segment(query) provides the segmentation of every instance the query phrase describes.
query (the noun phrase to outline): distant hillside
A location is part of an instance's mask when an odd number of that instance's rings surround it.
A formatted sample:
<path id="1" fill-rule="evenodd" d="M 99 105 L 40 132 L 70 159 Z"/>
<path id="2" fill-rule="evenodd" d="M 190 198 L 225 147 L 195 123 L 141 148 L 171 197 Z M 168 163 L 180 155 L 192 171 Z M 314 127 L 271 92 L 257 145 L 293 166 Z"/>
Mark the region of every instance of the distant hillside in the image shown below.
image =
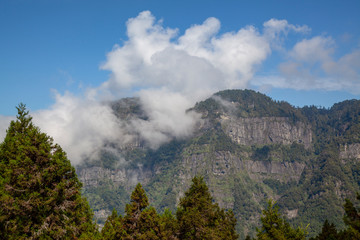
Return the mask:
<path id="1" fill-rule="evenodd" d="M 221 207 L 233 209 L 238 221 L 237 229 L 241 237 L 254 233 L 255 227 L 259 225 L 259 218 L 268 198 L 275 199 L 279 205 L 282 213 L 294 224 L 309 224 L 310 233 L 319 232 L 325 218 L 342 228 L 343 205 L 345 197 L 354 200 L 356 192 L 360 190 L 360 100 L 346 101 L 336 104 L 331 109 L 320 109 L 312 106 L 300 108 L 295 108 L 286 102 L 277 102 L 263 94 L 248 90 L 227 90 L 216 93 L 210 98 L 196 104 L 191 110 L 201 114 L 202 120 L 192 137 L 188 139 L 175 139 L 156 150 L 147 148 L 140 137 L 117 149 L 105 147 L 100 158 L 91 162 L 87 161 L 76 169 L 84 187 L 84 192 L 101 223 L 114 207 L 120 213 L 129 199 L 129 195 L 138 181 L 144 186 L 150 201 L 160 211 L 168 208 L 175 210 L 179 200 L 195 175 L 202 175 L 207 183 L 212 194 Z M 138 99 L 126 98 L 111 104 L 115 113 L 123 122 L 135 117 L 147 120 L 147 116 L 142 109 Z"/>

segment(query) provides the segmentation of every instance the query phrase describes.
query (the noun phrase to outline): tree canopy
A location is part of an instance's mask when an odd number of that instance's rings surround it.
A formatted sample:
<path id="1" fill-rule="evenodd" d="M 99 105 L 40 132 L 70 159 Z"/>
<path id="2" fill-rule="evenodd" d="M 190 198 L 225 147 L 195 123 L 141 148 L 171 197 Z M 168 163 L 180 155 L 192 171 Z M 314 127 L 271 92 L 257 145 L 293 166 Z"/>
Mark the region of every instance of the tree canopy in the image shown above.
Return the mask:
<path id="1" fill-rule="evenodd" d="M 286 220 L 282 218 L 278 212 L 278 206 L 276 206 L 272 200 L 269 200 L 267 208 L 263 211 L 263 215 L 261 218 L 262 228 L 257 230 L 257 238 L 260 240 L 304 240 L 306 236 L 306 231 L 300 228 L 294 229 L 290 225 Z"/>
<path id="2" fill-rule="evenodd" d="M 345 210 L 345 214 L 343 218 L 344 222 L 347 227 L 343 234 L 343 239 L 360 239 L 360 208 L 356 208 L 352 202 L 348 199 L 345 199 L 344 210 Z M 360 195 L 358 192 L 357 194 L 357 200 L 359 200 L 360 202 Z"/>
<path id="3" fill-rule="evenodd" d="M 126 211 L 124 218 L 120 215 L 118 216 L 115 210 L 113 212 L 111 216 L 109 216 L 101 233 L 105 240 L 110 239 L 145 239 L 149 240 L 166 239 L 162 233 L 163 228 L 161 227 L 160 218 L 156 211 L 154 207 L 149 207 L 148 199 L 145 192 L 140 183 L 138 183 L 131 195 L 131 199 L 130 203 L 126 205 L 125 213 Z"/>
<path id="4" fill-rule="evenodd" d="M 209 190 L 202 177 L 194 177 L 190 189 L 186 192 L 184 197 L 180 201 L 179 207 L 176 214 L 179 226 L 179 239 L 237 239 L 238 237 L 235 231 L 236 220 L 232 211 L 225 212 L 225 210 L 220 208 L 217 203 L 213 203 L 213 199 L 210 194 Z"/>
<path id="5" fill-rule="evenodd" d="M 168 209 L 162 214 L 159 215 L 153 207 L 149 207 L 148 199 L 141 185 L 137 184 L 131 196 L 130 204 L 127 204 L 125 211 L 125 216 L 117 215 L 115 210 L 108 218 L 102 231 L 102 236 L 106 239 L 165 239 L 209 239 L 213 240 L 222 239 L 237 239 L 238 235 L 235 232 L 236 219 L 231 211 L 226 212 L 217 205 L 213 200 L 203 179 L 199 177 L 194 177 L 192 187 L 185 193 L 185 197 L 180 200 L 180 204 L 176 214 L 176 219 Z"/>
<path id="6" fill-rule="evenodd" d="M 19 104 L 17 119 L 11 122 L 4 140 L 0 147 L 0 230 L 3 238 L 8 239 L 72 239 L 82 237 L 88 237 L 96 232 L 95 226 L 92 222 L 92 212 L 86 200 L 81 197 L 81 184 L 65 153 L 59 145 L 53 143 L 53 139 L 44 133 L 32 123 L 32 119 L 24 104 Z"/>

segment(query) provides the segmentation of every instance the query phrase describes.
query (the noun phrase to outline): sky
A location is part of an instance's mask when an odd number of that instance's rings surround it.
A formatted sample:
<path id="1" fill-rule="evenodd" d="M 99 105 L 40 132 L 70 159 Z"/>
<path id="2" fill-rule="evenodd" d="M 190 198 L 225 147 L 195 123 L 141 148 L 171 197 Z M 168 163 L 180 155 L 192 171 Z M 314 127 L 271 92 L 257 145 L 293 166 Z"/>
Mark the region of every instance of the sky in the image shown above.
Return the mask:
<path id="1" fill-rule="evenodd" d="M 21 102 L 26 104 L 37 124 L 64 146 L 72 158 L 79 159 L 89 155 L 88 151 L 108 140 L 125 143 L 131 141 L 133 129 L 154 148 L 174 137 L 190 136 L 198 116 L 184 114 L 185 110 L 219 90 L 228 89 L 251 89 L 262 92 L 275 100 L 284 100 L 295 106 L 313 105 L 329 108 L 335 103 L 349 99 L 360 99 L 360 0 L 338 1 L 289 1 L 281 0 L 253 1 L 217 0 L 197 1 L 134 0 L 130 1 L 96 0 L 0 0 L 0 138 L 4 136 L 8 123 L 16 114 L 16 106 Z M 137 95 L 150 118 L 147 123 L 136 118 L 129 126 L 117 120 L 104 102 Z M 80 136 L 85 143 L 77 142 Z"/>

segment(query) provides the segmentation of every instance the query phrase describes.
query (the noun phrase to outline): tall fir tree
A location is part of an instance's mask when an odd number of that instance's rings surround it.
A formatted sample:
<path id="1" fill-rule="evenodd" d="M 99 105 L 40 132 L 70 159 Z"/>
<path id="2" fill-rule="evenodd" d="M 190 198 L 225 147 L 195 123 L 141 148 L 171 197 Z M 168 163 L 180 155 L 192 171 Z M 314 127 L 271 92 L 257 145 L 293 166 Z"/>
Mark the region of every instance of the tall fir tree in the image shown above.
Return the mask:
<path id="1" fill-rule="evenodd" d="M 161 233 L 162 239 L 170 240 L 174 240 L 178 239 L 177 232 L 178 234 L 178 226 L 176 218 L 174 216 L 169 209 L 165 209 L 164 213 L 160 215 Z"/>
<path id="2" fill-rule="evenodd" d="M 116 230 L 116 234 L 121 238 L 116 238 L 119 239 L 130 240 L 137 239 L 152 240 L 165 239 L 162 233 L 161 225 L 161 219 L 154 208 L 149 206 L 148 199 L 145 192 L 140 183 L 138 183 L 131 195 L 131 199 L 130 203 L 126 205 L 125 211 L 125 215 L 122 219 L 121 227 Z"/>
<path id="3" fill-rule="evenodd" d="M 331 224 L 327 221 L 329 220 L 325 220 L 324 225 L 323 223 L 322 231 L 316 237 L 312 238 L 309 239 L 312 240 L 335 240 L 340 239 L 340 235 L 337 230 L 334 224 L 332 222 Z"/>
<path id="4" fill-rule="evenodd" d="M 194 177 L 190 189 L 186 192 L 184 197 L 180 200 L 180 204 L 176 214 L 179 226 L 179 239 L 229 239 L 229 240 L 239 238 L 235 231 L 236 220 L 232 211 L 225 212 L 224 210 L 219 207 L 217 203 L 213 203 L 213 199 L 210 194 L 209 190 L 202 177 Z"/>
<path id="5" fill-rule="evenodd" d="M 103 240 L 130 239 L 134 239 L 155 240 L 159 239 L 168 240 L 177 240 L 176 234 L 177 224 L 176 220 L 169 210 L 166 210 L 162 215 L 158 215 L 154 207 L 149 207 L 148 199 L 140 183 L 135 188 L 131 196 L 131 202 L 125 208 L 126 214 L 123 218 L 120 214 L 119 217 L 114 209 L 112 213 L 107 219 L 101 232 Z"/>
<path id="6" fill-rule="evenodd" d="M 261 221 L 262 225 L 261 229 L 257 229 L 257 239 L 262 240 L 306 240 L 306 230 L 301 228 L 293 229 L 290 225 L 286 220 L 281 217 L 278 211 L 278 206 L 276 206 L 272 200 L 269 199 L 267 209 L 263 210 L 263 216 L 261 217 Z"/>
<path id="7" fill-rule="evenodd" d="M 123 228 L 123 219 L 121 215 L 118 215 L 116 210 L 114 209 L 112 213 L 107 219 L 104 226 L 101 231 L 102 239 L 105 240 L 113 240 L 122 239 L 126 234 L 125 230 Z"/>
<path id="8" fill-rule="evenodd" d="M 342 239 L 360 239 L 360 208 L 356 208 L 354 205 L 349 199 L 345 199 L 344 210 L 345 210 L 345 214 L 343 218 L 343 220 L 347 228 L 346 230 L 342 232 Z M 357 195 L 357 200 L 360 200 L 360 195 L 358 192 Z"/>
<path id="9" fill-rule="evenodd" d="M 38 129 L 32 122 L 32 118 L 23 103 L 17 107 L 18 113 L 16 121 L 11 122 L 4 140 L 0 147 L 0 232 L 3 239 L 60 239 L 93 238 L 97 231 L 92 221 L 92 212 L 86 200 L 80 196 L 81 184 L 65 153 L 59 145 L 53 143 L 53 139 Z"/>

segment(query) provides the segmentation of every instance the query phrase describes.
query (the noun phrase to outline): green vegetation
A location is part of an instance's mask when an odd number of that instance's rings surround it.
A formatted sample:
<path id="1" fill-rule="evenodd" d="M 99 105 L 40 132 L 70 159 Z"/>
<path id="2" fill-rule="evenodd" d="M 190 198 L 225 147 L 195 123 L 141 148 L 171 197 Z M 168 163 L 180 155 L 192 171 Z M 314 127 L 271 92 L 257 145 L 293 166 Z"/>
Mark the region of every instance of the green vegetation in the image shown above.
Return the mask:
<path id="1" fill-rule="evenodd" d="M 80 190 L 82 186 L 77 177 L 74 169 L 67 158 L 65 153 L 58 145 L 54 144 L 52 139 L 33 125 L 32 120 L 22 103 L 17 107 L 18 111 L 17 120 L 11 122 L 4 141 L 0 146 L 0 233 L 2 239 L 57 239 L 94 238 L 97 232 L 95 226 L 92 222 L 92 213 L 86 200 L 81 197 Z"/>
<path id="2" fill-rule="evenodd" d="M 131 195 L 131 203 L 126 205 L 126 213 L 124 218 L 115 211 L 109 216 L 101 233 L 104 239 L 145 239 L 149 240 L 156 239 L 211 239 L 215 240 L 226 239 L 237 239 L 237 235 L 235 231 L 236 220 L 231 210 L 226 212 L 217 205 L 213 200 L 202 177 L 196 177 L 192 180 L 193 184 L 180 201 L 179 207 L 176 213 L 176 218 L 167 210 L 161 215 L 157 214 L 155 208 L 149 206 L 148 199 L 141 185 L 138 183 Z"/>
<path id="3" fill-rule="evenodd" d="M 114 182 L 106 177 L 85 181 L 85 187 L 81 190 L 96 214 L 113 212 L 108 219 L 97 219 L 97 223 L 104 224 L 104 239 L 131 239 L 130 235 L 152 239 L 180 239 L 181 228 L 185 232 L 182 238 L 202 238 L 206 239 L 231 238 L 235 233 L 228 232 L 222 225 L 231 226 L 237 220 L 235 228 L 240 239 L 253 237 L 263 239 L 267 234 L 260 235 L 256 228 L 262 229 L 261 215 L 265 219 L 263 208 L 282 223 L 280 236 L 287 238 L 299 229 L 291 226 L 307 226 L 308 237 L 319 239 L 356 239 L 359 229 L 359 203 L 352 204 L 356 198 L 355 193 L 360 191 L 360 161 L 356 154 L 350 153 L 360 142 L 360 100 L 345 101 L 327 109 L 313 107 L 295 108 L 284 102 L 276 102 L 262 94 L 247 90 L 228 90 L 217 93 L 214 97 L 199 103 L 192 110 L 202 114 L 202 122 L 191 139 L 176 139 L 154 150 L 142 145 L 114 149 L 115 144 L 106 143 L 98 160 L 84 161 L 82 166 L 77 166 L 77 172 L 95 170 L 91 173 L 117 178 Z M 55 238 L 68 239 L 77 238 L 90 239 L 99 237 L 92 219 L 92 213 L 87 202 L 80 194 L 81 185 L 64 152 L 50 138 L 31 123 L 31 118 L 21 104 L 18 119 L 11 123 L 5 139 L 0 148 L 0 238 L 11 239 L 40 239 Z M 231 134 L 236 134 L 237 128 L 229 135 L 223 122 L 239 118 L 255 118 L 260 122 L 263 117 L 281 117 L 286 128 L 296 128 L 301 125 L 311 129 L 312 143 L 306 146 L 300 141 L 282 143 L 241 145 L 233 139 Z M 126 121 L 136 117 L 147 120 L 137 99 L 125 99 L 113 104 L 113 109 L 119 118 Z M 138 215 L 131 211 L 138 200 L 134 200 L 131 192 L 139 181 L 143 183 L 144 189 L 138 189 L 137 193 L 143 197 L 142 191 L 147 191 L 147 206 L 137 210 Z M 269 210 L 266 199 L 276 199 L 277 204 Z M 197 180 L 196 188 L 191 180 L 193 176 L 204 176 L 203 180 Z M 202 202 L 210 215 L 202 215 L 200 210 Z M 227 231 L 227 238 L 220 234 L 220 228 Z M 199 217 L 206 222 L 190 222 Z M 191 224 L 201 231 L 189 230 Z M 144 226 L 140 229 L 124 228 L 134 226 Z M 344 158 L 345 149 L 349 151 Z"/>
<path id="4" fill-rule="evenodd" d="M 311 240 L 333 240 L 331 239 L 355 240 L 360 239 L 360 208 L 356 208 L 352 202 L 346 198 L 344 206 L 345 214 L 343 218 L 344 223 L 346 227 L 344 230 L 338 231 L 333 223 L 329 224 L 329 222 L 326 218 L 321 231 L 316 237 L 309 239 Z M 360 194 L 357 194 L 357 199 L 360 200 Z"/>
<path id="5" fill-rule="evenodd" d="M 202 179 L 204 178 L 196 177 L 192 179 L 192 185 L 185 195 L 180 201 L 179 207 L 176 213 L 179 227 L 179 239 L 230 239 L 237 239 L 237 235 L 235 231 L 236 220 L 232 211 L 231 210 L 226 212 L 218 206 L 218 204 L 214 203 L 207 186 Z"/>
<path id="6" fill-rule="evenodd" d="M 221 112 L 231 112 L 238 117 L 286 117 L 290 118 L 292 122 L 301 121 L 307 121 L 300 109 L 293 108 L 289 103 L 283 101 L 279 102 L 272 101 L 270 97 L 252 90 L 225 90 L 214 94 L 214 97 L 210 98 L 195 105 L 194 109 L 199 112 L 206 112 L 208 117 L 211 119 L 217 118 Z"/>
<path id="7" fill-rule="evenodd" d="M 345 214 L 343 219 L 346 226 L 347 227 L 345 231 L 344 230 L 344 235 L 345 239 L 360 239 L 360 208 L 356 208 L 352 202 L 348 199 L 346 199 L 345 205 L 344 203 Z M 360 195 L 358 192 L 357 196 L 357 200 L 359 200 L 360 202 Z"/>
<path id="8" fill-rule="evenodd" d="M 269 200 L 268 203 L 267 209 L 263 210 L 263 217 L 261 217 L 261 221 L 262 225 L 261 229 L 257 229 L 257 238 L 260 240 L 276 239 L 277 240 L 283 239 L 286 240 L 301 240 L 305 239 L 306 235 L 306 229 L 299 228 L 295 229 L 291 227 L 289 223 L 284 219 L 282 218 L 278 212 L 278 206 L 274 205 L 273 201 Z"/>
<path id="9" fill-rule="evenodd" d="M 277 102 L 263 94 L 250 90 L 225 90 L 204 101 L 197 103 L 191 111 L 196 111 L 202 115 L 203 124 L 190 139 L 176 139 L 154 150 L 145 147 L 122 149 L 116 152 L 120 157 L 111 152 L 105 153 L 97 163 L 89 164 L 85 167 L 98 166 L 115 171 L 120 168 L 146 175 L 143 188 L 147 190 L 149 199 L 160 213 L 168 208 L 175 212 L 180 195 L 190 186 L 190 178 L 197 175 L 203 175 L 215 200 L 224 208 L 233 210 L 238 223 L 236 229 L 242 239 L 247 235 L 255 236 L 257 224 L 268 198 L 277 199 L 280 213 L 284 215 L 288 222 L 293 225 L 310 224 L 307 229 L 310 237 L 314 237 L 321 229 L 326 218 L 339 229 L 346 228 L 342 218 L 344 211 L 342 205 L 346 198 L 354 199 L 354 193 L 360 191 L 360 162 L 357 158 L 341 159 L 340 154 L 348 145 L 360 143 L 359 135 L 360 123 L 360 100 L 351 100 L 336 104 L 330 109 L 318 108 L 313 106 L 296 108 L 285 102 Z M 229 118 L 234 121 L 238 118 L 256 118 L 259 123 L 264 119 L 270 121 L 275 117 L 280 118 L 285 122 L 284 128 L 296 128 L 302 125 L 311 130 L 312 142 L 305 146 L 301 140 L 288 143 L 275 142 L 271 144 L 257 144 L 241 145 L 232 139 L 223 120 Z M 109 213 L 114 207 L 118 213 L 123 213 L 126 202 L 134 183 L 125 183 L 113 184 L 101 179 L 99 186 L 85 186 L 84 193 L 95 210 L 106 209 Z M 137 99 L 123 99 L 113 105 L 114 112 L 123 120 L 127 120 L 134 116 L 146 119 Z M 238 130 L 233 129 L 232 135 Z"/>
<path id="10" fill-rule="evenodd" d="M 129 197 L 129 195 L 122 185 L 117 186 L 113 186 L 113 184 L 107 183 L 103 183 L 98 187 L 86 188 L 82 193 L 87 196 L 87 200 L 93 205 L 92 210 L 97 211 L 110 208 L 115 209 L 124 209 L 125 204 Z M 96 219 L 99 224 L 104 224 L 105 219 Z"/>
<path id="11" fill-rule="evenodd" d="M 150 240 L 165 239 L 207 239 L 211 240 L 226 239 L 239 239 L 235 230 L 236 220 L 232 211 L 226 211 L 220 208 L 217 203 L 214 203 L 207 186 L 202 177 L 193 177 L 192 184 L 180 201 L 179 206 L 176 212 L 176 217 L 167 210 L 162 214 L 159 215 L 154 208 L 149 206 L 148 198 L 140 183 L 137 185 L 131 195 L 131 203 L 126 205 L 126 213 L 124 217 L 117 214 L 115 209 L 107 219 L 105 225 L 101 231 L 102 239 L 106 240 L 119 239 L 146 239 Z M 307 227 L 292 227 L 288 221 L 279 213 L 279 206 L 275 204 L 272 200 L 268 200 L 266 209 L 262 210 L 261 227 L 256 229 L 256 237 L 252 239 L 249 235 L 244 239 L 263 240 L 305 240 L 307 236 Z M 339 239 L 350 240 L 360 239 L 360 208 L 356 209 L 351 201 L 347 199 L 344 205 L 345 213 L 343 220 L 347 228 L 338 232 L 334 224 L 329 224 L 328 219 L 324 223 L 321 232 L 310 240 L 326 240 Z M 360 200 L 359 193 L 357 199 Z"/>

